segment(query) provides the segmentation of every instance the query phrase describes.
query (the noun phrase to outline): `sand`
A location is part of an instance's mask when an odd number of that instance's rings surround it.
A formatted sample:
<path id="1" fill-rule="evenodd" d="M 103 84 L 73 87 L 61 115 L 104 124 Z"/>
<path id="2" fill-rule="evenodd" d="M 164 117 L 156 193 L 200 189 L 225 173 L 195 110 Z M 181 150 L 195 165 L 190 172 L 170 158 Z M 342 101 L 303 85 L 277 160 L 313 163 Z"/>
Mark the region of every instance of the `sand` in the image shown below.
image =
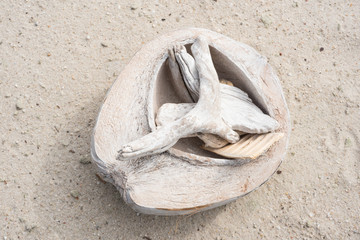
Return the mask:
<path id="1" fill-rule="evenodd" d="M 360 239 L 360 1 L 281 1 L 160 1 L 22 1 L 2 0 L 0 4 L 0 150 L 0 239 L 245 239 Z M 186 27 L 202 27 L 219 32 L 253 47 L 267 58 L 280 77 L 291 114 L 293 127 L 288 154 L 278 172 L 264 185 L 254 192 L 226 206 L 190 216 L 172 217 L 149 216 L 137 214 L 125 204 L 114 187 L 99 180 L 94 164 L 90 163 L 90 137 L 99 108 L 107 90 L 122 69 L 143 44 L 165 32 Z"/>

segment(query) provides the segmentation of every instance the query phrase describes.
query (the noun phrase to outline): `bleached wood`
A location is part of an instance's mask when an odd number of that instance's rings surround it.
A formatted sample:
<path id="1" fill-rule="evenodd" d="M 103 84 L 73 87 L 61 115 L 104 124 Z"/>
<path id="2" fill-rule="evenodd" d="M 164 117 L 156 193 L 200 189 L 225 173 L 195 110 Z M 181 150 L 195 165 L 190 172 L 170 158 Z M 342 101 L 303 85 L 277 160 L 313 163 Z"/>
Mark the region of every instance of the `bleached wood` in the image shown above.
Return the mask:
<path id="1" fill-rule="evenodd" d="M 213 64 L 207 41 L 200 36 L 191 47 L 195 60 L 186 51 L 186 47 L 176 45 L 174 48 L 175 56 L 180 67 L 185 84 L 190 94 L 195 101 L 199 100 L 190 111 L 186 111 L 189 107 L 183 108 L 184 104 L 173 105 L 172 103 L 171 108 L 165 105 L 166 109 L 175 111 L 167 111 L 168 115 L 164 119 L 171 119 L 171 115 L 177 118 L 172 121 L 167 121 L 159 120 L 158 122 L 162 123 L 154 132 L 133 141 L 123 146 L 119 151 L 118 159 L 122 160 L 130 158 L 138 158 L 148 155 L 152 155 L 164 152 L 174 145 L 181 138 L 186 138 L 200 132 L 199 136 L 205 143 L 206 147 L 218 148 L 227 144 L 221 138 L 229 142 L 234 143 L 240 138 L 234 130 L 250 133 L 263 133 L 275 130 L 279 126 L 276 120 L 265 114 L 253 103 L 246 93 L 235 87 L 230 85 L 220 84 L 217 73 Z M 173 62 L 173 56 L 170 54 L 170 61 Z M 204 135 L 211 133 L 219 137 L 208 135 Z M 176 68 L 172 62 L 171 67 Z M 165 112 L 160 108 L 159 112 Z M 183 116 L 178 117 L 182 112 Z"/>
<path id="2" fill-rule="evenodd" d="M 229 81 L 222 79 L 222 81 L 228 86 L 223 86 L 220 83 L 220 96 L 222 117 L 226 123 L 231 123 L 230 126 L 233 130 L 240 130 L 244 132 L 255 133 L 263 133 L 273 131 L 278 127 L 278 122 L 267 115 L 263 114 L 261 110 L 253 103 L 246 93 L 237 88 Z M 193 99 L 197 100 L 199 95 L 199 75 L 195 65 L 195 61 L 191 55 L 187 51 L 185 47 L 177 44 L 171 52 L 176 58 L 178 64 L 181 71 L 182 76 L 174 76 L 179 81 L 183 80 Z M 216 148 L 220 148 L 229 143 L 220 137 L 211 134 L 201 133 L 197 133 L 197 136 L 205 143 L 205 147 Z M 171 109 L 167 108 L 165 103 L 160 109 L 161 115 L 156 118 L 163 117 L 169 120 L 173 114 L 173 116 L 178 116 L 177 119 L 181 117 L 177 114 L 181 114 L 183 105 L 179 106 L 177 110 L 175 105 Z M 176 64 L 172 64 L 174 74 L 180 74 L 180 71 L 175 71 L 177 68 Z M 162 111 L 162 107 L 166 107 L 166 111 Z M 166 123 L 162 121 L 164 125 Z"/>
<path id="3" fill-rule="evenodd" d="M 222 109 L 220 95 L 220 83 L 212 61 L 207 41 L 203 37 L 198 37 L 191 47 L 194 57 L 200 83 L 199 90 L 199 99 L 193 109 L 192 109 L 182 117 L 172 122 L 165 124 L 154 131 L 125 145 L 120 149 L 117 159 L 122 160 L 141 157 L 161 153 L 173 146 L 180 138 L 185 138 L 196 133 L 211 133 L 219 136 L 231 143 L 236 143 L 239 139 L 239 135 L 224 121 L 221 113 Z M 194 72 L 195 66 L 193 68 L 190 72 Z M 195 92 L 195 85 L 193 88 L 192 92 Z"/>
<path id="4" fill-rule="evenodd" d="M 199 95 L 199 89 L 200 83 L 198 73 L 196 69 L 195 61 L 191 55 L 187 53 L 186 47 L 176 44 L 173 49 L 169 50 L 169 58 L 171 62 L 170 69 L 173 79 L 175 85 L 185 85 L 187 91 L 190 96 L 185 102 L 197 102 Z M 212 134 L 200 133 L 194 134 L 203 141 L 207 147 L 218 148 L 225 146 L 228 142 L 220 137 Z M 170 116 L 178 116 L 177 119 L 184 115 L 178 115 L 182 113 L 175 110 L 177 112 L 166 111 L 162 111 L 161 113 L 166 114 Z M 161 110 L 166 104 L 159 109 L 159 115 Z M 172 117 L 163 116 L 168 119 Z M 157 119 L 161 118 L 158 114 Z M 176 61 L 172 60 L 176 57 Z M 163 121 L 162 125 L 165 123 Z"/>
<path id="5" fill-rule="evenodd" d="M 108 93 L 101 108 L 92 137 L 91 152 L 100 174 L 104 179 L 114 184 L 123 196 L 124 201 L 137 211 L 148 214 L 169 215 L 186 214 L 201 211 L 222 205 L 234 200 L 252 191 L 266 181 L 275 172 L 285 155 L 290 129 L 289 114 L 282 91 L 279 79 L 263 57 L 250 47 L 217 33 L 203 29 L 191 28 L 166 34 L 145 45 L 134 57 L 128 65 L 124 68 Z M 176 93 L 173 89 L 172 84 L 166 85 L 170 81 L 171 73 L 167 66 L 168 50 L 176 44 L 192 44 L 199 35 L 206 37 L 209 43 L 211 55 L 219 77 L 230 80 L 235 86 L 246 92 L 253 101 L 262 111 L 278 121 L 280 125 L 276 132 L 282 132 L 286 135 L 273 145 L 266 153 L 255 160 L 250 162 L 237 159 L 231 160 L 194 151 L 192 139 L 179 142 L 163 154 L 134 160 L 116 161 L 118 147 L 156 130 L 155 117 L 161 105 L 171 102 L 176 103 L 184 102 L 180 97 L 176 98 Z M 184 161 L 180 155 L 191 156 Z"/>
<path id="6" fill-rule="evenodd" d="M 181 118 L 194 108 L 195 104 L 196 103 L 182 104 L 176 104 L 168 103 L 163 105 L 162 105 L 159 110 L 157 116 L 155 120 L 156 122 L 157 128 L 170 123 L 177 120 Z M 204 142 L 206 147 L 216 148 L 220 148 L 228 144 L 229 143 L 225 140 L 215 135 L 211 134 L 195 133 L 195 134 L 187 136 L 188 137 L 195 137 L 195 136 L 199 138 Z"/>
<path id="7" fill-rule="evenodd" d="M 179 97 L 182 102 L 187 103 L 194 102 L 194 101 L 188 90 L 182 77 L 180 71 L 178 63 L 177 64 L 173 47 L 168 50 L 169 56 L 167 62 L 170 70 L 171 76 L 169 79 L 171 79 L 176 93 L 177 93 Z"/>

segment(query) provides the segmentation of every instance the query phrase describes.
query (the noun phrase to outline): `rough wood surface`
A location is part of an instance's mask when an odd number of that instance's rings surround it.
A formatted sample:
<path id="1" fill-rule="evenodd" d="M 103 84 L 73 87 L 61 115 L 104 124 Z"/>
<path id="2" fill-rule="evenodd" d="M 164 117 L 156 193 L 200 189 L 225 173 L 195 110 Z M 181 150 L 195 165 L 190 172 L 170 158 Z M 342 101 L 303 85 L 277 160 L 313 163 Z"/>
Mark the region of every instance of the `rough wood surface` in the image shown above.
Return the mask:
<path id="1" fill-rule="evenodd" d="M 283 159 L 287 147 L 290 128 L 288 112 L 279 80 L 265 59 L 250 47 L 217 33 L 208 30 L 191 28 L 174 32 L 164 35 L 145 45 L 134 57 L 120 75 L 109 91 L 99 114 L 92 139 L 92 155 L 103 177 L 118 188 L 126 202 L 136 210 L 143 213 L 169 215 L 186 214 L 211 208 L 224 204 L 252 191 L 266 181 L 275 171 Z M 171 72 L 165 68 L 165 62 L 168 57 L 168 49 L 178 43 L 185 45 L 193 43 L 199 35 L 206 37 L 210 47 L 210 51 L 219 78 L 229 79 L 235 86 L 248 93 L 250 97 L 260 109 L 278 121 L 279 125 L 277 132 L 282 132 L 286 135 L 272 146 L 265 154 L 254 161 L 246 162 L 239 161 L 234 165 L 225 165 L 231 160 L 219 158 L 213 158 L 209 162 L 209 157 L 192 154 L 192 144 L 188 145 L 181 142 L 169 149 L 168 153 L 126 161 L 116 161 L 118 147 L 143 136 L 156 129 L 155 117 L 161 105 L 167 102 L 180 103 L 179 98 L 174 98 L 172 87 L 162 84 Z M 159 93 L 165 90 L 169 94 L 163 98 L 159 98 Z"/>

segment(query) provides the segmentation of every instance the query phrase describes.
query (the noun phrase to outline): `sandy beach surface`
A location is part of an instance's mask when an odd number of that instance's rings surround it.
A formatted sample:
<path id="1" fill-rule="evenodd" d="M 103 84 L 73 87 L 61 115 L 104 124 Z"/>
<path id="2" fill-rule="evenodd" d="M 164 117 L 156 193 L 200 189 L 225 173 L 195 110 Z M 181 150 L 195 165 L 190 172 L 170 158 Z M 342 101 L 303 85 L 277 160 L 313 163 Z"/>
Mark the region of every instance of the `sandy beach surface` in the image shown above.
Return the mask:
<path id="1" fill-rule="evenodd" d="M 191 1 L 187 0 L 169 1 L 111 1 L 88 1 L 1 0 L 0 6 L 0 239 L 190 239 L 360 239 L 360 2 L 335 0 L 327 1 L 304 0 L 286 1 L 225 1 L 221 0 Z M 125 205 L 114 186 L 103 183 L 96 175 L 96 169 L 90 158 L 90 137 L 99 108 L 107 90 L 134 54 L 147 42 L 163 33 L 186 27 L 201 27 L 216 31 L 252 46 L 267 58 L 280 77 L 291 115 L 293 129 L 287 156 L 277 173 L 265 184 L 254 192 L 225 206 L 189 216 L 165 217 L 138 214 Z"/>

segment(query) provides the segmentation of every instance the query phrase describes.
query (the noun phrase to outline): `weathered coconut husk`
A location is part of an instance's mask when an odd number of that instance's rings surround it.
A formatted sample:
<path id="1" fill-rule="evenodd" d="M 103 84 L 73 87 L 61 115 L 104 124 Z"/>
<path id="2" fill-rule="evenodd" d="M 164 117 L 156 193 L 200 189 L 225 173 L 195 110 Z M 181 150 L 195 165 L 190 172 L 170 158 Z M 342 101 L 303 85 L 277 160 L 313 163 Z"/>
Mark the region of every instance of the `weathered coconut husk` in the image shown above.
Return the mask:
<path id="1" fill-rule="evenodd" d="M 91 150 L 93 158 L 96 163 L 103 178 L 116 186 L 127 203 L 138 212 L 149 214 L 168 215 L 186 214 L 213 208 L 227 203 L 250 192 L 265 182 L 277 169 L 285 155 L 290 131 L 289 114 L 278 77 L 268 64 L 267 60 L 250 47 L 217 33 L 203 29 L 192 28 L 166 34 L 145 45 L 133 58 L 121 73 L 109 91 L 101 108 L 93 134 Z M 180 86 L 174 86 L 169 68 L 168 50 L 177 44 L 184 45 L 188 48 L 199 36 L 206 38 L 210 46 L 211 57 L 219 78 L 231 81 L 234 86 L 244 91 L 261 110 L 275 119 L 280 125 L 276 132 L 284 133 L 284 137 L 275 143 L 261 156 L 254 160 L 228 159 L 202 149 L 202 142 L 197 138 L 181 139 L 165 153 L 157 155 L 121 161 L 116 160 L 118 148 L 157 129 L 155 120 L 159 109 L 164 103 L 182 103 L 188 93 L 179 94 Z"/>

